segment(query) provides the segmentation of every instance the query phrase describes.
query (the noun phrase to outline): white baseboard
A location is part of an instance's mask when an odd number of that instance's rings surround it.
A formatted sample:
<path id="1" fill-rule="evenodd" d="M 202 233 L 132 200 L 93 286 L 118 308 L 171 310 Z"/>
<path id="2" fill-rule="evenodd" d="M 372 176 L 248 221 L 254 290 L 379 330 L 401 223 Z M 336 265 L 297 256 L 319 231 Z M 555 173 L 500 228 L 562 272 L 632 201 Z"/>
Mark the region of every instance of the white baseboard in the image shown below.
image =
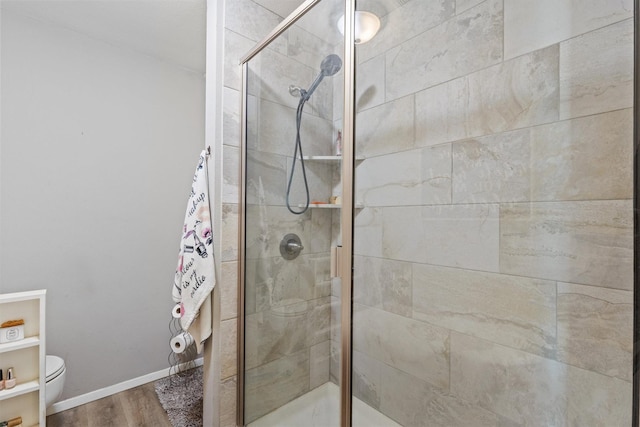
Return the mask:
<path id="1" fill-rule="evenodd" d="M 47 415 L 51 415 L 60 412 L 91 402 L 123 391 L 166 377 L 170 375 L 170 370 L 173 371 L 173 368 L 167 368 L 154 372 L 100 389 L 78 396 L 58 402 L 54 403 L 51 407 L 47 408 Z M 203 366 L 203 358 L 199 358 L 191 362 L 198 366 Z M 179 365 L 179 369 L 188 366 L 188 363 Z"/>

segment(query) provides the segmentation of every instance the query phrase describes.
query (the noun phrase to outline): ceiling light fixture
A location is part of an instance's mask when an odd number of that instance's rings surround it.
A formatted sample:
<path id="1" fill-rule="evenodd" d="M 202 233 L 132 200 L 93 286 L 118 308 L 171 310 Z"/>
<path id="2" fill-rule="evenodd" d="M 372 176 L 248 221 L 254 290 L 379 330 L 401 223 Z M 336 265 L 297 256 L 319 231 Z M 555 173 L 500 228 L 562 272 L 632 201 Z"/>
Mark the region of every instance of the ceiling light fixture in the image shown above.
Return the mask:
<path id="1" fill-rule="evenodd" d="M 376 35 L 380 28 L 380 19 L 373 13 L 365 11 L 355 11 L 355 44 L 360 44 L 365 43 L 372 39 Z M 341 34 L 344 34 L 344 16 L 341 16 L 337 23 L 338 28 Z"/>

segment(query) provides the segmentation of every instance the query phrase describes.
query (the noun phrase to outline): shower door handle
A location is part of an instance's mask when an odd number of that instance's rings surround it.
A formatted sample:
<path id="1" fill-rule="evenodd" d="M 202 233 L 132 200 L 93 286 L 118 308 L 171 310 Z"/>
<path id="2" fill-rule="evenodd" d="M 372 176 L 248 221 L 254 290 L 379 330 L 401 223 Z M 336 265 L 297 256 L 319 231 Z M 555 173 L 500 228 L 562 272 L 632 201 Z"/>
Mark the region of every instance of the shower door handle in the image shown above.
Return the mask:
<path id="1" fill-rule="evenodd" d="M 331 259 L 330 274 L 331 278 L 341 277 L 341 266 L 342 246 L 331 247 L 331 251 L 330 258 Z"/>

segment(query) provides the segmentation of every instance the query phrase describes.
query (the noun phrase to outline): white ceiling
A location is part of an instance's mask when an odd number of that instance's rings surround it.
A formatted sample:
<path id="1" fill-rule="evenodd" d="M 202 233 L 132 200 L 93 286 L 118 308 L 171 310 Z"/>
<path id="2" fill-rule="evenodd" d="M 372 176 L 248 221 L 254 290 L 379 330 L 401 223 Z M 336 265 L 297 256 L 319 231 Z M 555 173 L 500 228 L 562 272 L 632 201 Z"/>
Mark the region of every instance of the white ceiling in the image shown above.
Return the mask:
<path id="1" fill-rule="evenodd" d="M 303 0 L 253 0 L 258 4 L 282 17 L 286 17 L 296 9 L 300 5 L 305 1 Z"/>
<path id="2" fill-rule="evenodd" d="M 203 73 L 205 69 L 206 0 L 0 0 L 0 5 L 3 9 L 31 17 L 38 20 L 60 26 L 118 46 L 129 48 L 154 57 Z"/>

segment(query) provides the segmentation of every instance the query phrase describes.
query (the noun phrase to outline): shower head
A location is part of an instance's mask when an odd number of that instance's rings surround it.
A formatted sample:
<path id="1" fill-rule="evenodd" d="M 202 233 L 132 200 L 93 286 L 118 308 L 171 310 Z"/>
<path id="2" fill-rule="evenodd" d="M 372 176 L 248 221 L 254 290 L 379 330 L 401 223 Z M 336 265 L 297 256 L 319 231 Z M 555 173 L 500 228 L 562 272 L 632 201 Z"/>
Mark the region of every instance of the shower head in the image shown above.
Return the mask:
<path id="1" fill-rule="evenodd" d="M 342 65 L 342 60 L 338 55 L 334 54 L 330 54 L 322 60 L 320 67 L 320 72 L 311 85 L 307 91 L 302 91 L 301 97 L 304 101 L 308 100 L 319 85 L 325 76 L 333 76 L 341 69 Z"/>
<path id="2" fill-rule="evenodd" d="M 332 76 L 340 70 L 342 66 L 342 60 L 338 55 L 334 54 L 330 54 L 322 60 L 320 68 L 321 68 L 321 73 L 325 76 Z"/>

